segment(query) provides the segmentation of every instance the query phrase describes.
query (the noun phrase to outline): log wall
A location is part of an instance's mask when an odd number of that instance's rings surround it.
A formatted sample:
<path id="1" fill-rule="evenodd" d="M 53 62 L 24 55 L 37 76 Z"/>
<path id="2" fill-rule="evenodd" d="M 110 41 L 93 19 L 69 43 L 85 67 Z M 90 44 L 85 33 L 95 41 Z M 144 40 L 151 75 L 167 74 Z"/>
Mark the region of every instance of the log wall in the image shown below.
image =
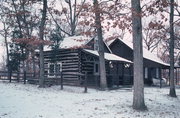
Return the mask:
<path id="1" fill-rule="evenodd" d="M 80 50 L 78 49 L 60 49 L 56 52 L 52 51 L 47 51 L 44 53 L 45 65 L 45 69 L 46 73 L 48 73 L 49 67 L 48 68 L 48 63 L 62 63 L 62 70 L 64 82 L 69 81 L 69 80 L 72 81 L 77 81 L 81 78 L 76 74 L 72 75 L 66 73 L 80 73 L 81 71 L 81 65 L 80 58 L 81 58 L 79 54 L 80 54 Z M 48 76 L 50 77 L 48 78 L 54 78 L 52 77 Z"/>

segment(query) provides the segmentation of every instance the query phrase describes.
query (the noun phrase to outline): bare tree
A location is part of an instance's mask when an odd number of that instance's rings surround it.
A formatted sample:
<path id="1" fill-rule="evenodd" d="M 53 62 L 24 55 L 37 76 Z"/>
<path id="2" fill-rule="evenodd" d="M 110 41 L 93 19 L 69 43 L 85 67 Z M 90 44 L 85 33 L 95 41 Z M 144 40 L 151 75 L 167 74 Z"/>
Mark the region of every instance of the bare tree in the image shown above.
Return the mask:
<path id="1" fill-rule="evenodd" d="M 50 14 L 52 19 L 55 23 L 56 25 L 62 33 L 66 34 L 64 35 L 72 36 L 77 34 L 78 25 L 79 21 L 79 18 L 81 14 L 81 12 L 84 8 L 85 4 L 85 0 L 81 0 L 81 2 L 80 2 L 76 0 L 73 1 L 69 0 L 59 0 L 60 4 L 58 5 L 60 5 L 62 9 L 61 10 L 53 8 L 52 7 L 48 8 L 48 10 Z M 64 5 L 65 4 L 67 5 Z"/>
<path id="2" fill-rule="evenodd" d="M 43 0 L 43 5 L 42 16 L 39 30 L 39 34 L 40 40 L 42 40 L 43 42 L 44 38 L 44 32 L 46 19 L 47 11 L 47 6 L 48 8 L 47 4 L 47 0 Z M 45 82 L 44 73 L 44 55 L 43 48 L 43 44 L 41 44 L 39 48 L 40 50 L 40 74 L 39 83 L 39 87 L 44 87 Z"/>
<path id="3" fill-rule="evenodd" d="M 146 49 L 152 52 L 157 48 L 161 41 L 161 35 L 160 37 L 161 33 L 165 33 L 159 30 L 156 30 L 149 27 L 145 28 L 143 28 L 143 33 L 144 31 L 143 35 L 143 39 L 145 46 Z"/>
<path id="4" fill-rule="evenodd" d="M 7 55 L 6 60 L 6 64 L 8 72 L 8 79 L 10 79 L 10 71 L 9 56 L 9 48 L 8 41 L 8 37 L 10 37 L 10 29 L 12 22 L 11 18 L 8 17 L 10 10 L 8 7 L 2 4 L 0 6 L 0 15 L 1 13 L 0 18 L 1 23 L 2 21 L 3 29 L 0 30 L 0 35 L 4 37 L 5 44 L 6 50 L 6 57 Z"/>
<path id="5" fill-rule="evenodd" d="M 140 0 L 131 0 L 132 14 L 132 21 L 133 39 L 134 57 L 134 85 L 133 102 L 133 108 L 137 110 L 145 110 L 146 108 L 144 100 L 144 88 L 143 71 L 143 58 L 142 41 L 142 30 L 141 13 Z"/>
<path id="6" fill-rule="evenodd" d="M 100 72 L 100 87 L 103 89 L 107 88 L 106 72 L 105 64 L 104 53 L 104 46 L 103 42 L 102 29 L 100 16 L 100 12 L 98 0 L 94 0 L 94 4 L 93 2 L 94 6 L 95 18 L 95 22 L 97 33 L 98 38 L 99 52 L 98 50 L 99 56 Z"/>
<path id="7" fill-rule="evenodd" d="M 176 94 L 175 88 L 174 77 L 174 38 L 175 40 L 174 33 L 174 0 L 170 0 L 170 23 L 169 21 L 170 25 L 170 90 L 169 95 L 172 97 L 177 97 Z"/>

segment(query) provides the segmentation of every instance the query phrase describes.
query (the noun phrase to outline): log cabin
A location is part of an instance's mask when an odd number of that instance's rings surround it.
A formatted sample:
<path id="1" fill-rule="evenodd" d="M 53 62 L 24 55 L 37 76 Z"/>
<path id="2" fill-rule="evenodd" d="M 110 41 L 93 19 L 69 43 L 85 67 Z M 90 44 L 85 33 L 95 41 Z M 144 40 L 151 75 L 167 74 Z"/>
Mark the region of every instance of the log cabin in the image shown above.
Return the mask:
<path id="1" fill-rule="evenodd" d="M 166 63 L 165 63 L 159 58 L 155 55 L 149 51 L 147 49 L 143 48 L 143 57 L 144 75 L 144 80 L 145 84 L 152 85 L 153 83 L 153 79 L 162 79 L 162 74 L 161 74 L 163 69 L 168 69 L 170 65 Z M 132 61 L 133 63 L 133 43 L 129 41 L 125 40 L 123 40 L 116 38 L 118 39 L 113 40 L 109 42 L 109 48 L 111 49 L 112 53 L 126 59 Z M 133 71 L 133 65 L 131 65 L 130 70 L 131 71 Z"/>
<path id="2" fill-rule="evenodd" d="M 63 80 L 65 84 L 72 85 L 84 84 L 77 81 L 82 79 L 82 77 L 77 74 L 71 74 L 74 73 L 87 73 L 87 82 L 88 86 L 95 87 L 99 87 L 99 81 L 100 83 L 99 76 L 99 58 L 98 49 L 97 38 L 89 38 L 81 36 L 72 36 L 74 37 L 69 37 L 64 39 L 60 44 L 60 49 L 59 49 L 55 52 L 51 49 L 48 47 L 45 48 L 44 56 L 45 62 L 45 73 L 48 73 L 48 78 L 55 78 L 55 74 L 53 73 L 59 72 L 61 71 L 63 75 Z M 133 80 L 131 67 L 132 63 L 133 62 L 129 60 L 116 55 L 112 53 L 110 49 L 104 41 L 105 57 L 105 63 L 107 78 L 107 83 L 108 87 L 119 86 L 117 85 L 126 84 L 132 84 Z M 57 71 L 55 68 L 55 63 L 57 66 L 56 65 Z M 75 81 L 77 82 L 79 83 L 75 83 Z"/>

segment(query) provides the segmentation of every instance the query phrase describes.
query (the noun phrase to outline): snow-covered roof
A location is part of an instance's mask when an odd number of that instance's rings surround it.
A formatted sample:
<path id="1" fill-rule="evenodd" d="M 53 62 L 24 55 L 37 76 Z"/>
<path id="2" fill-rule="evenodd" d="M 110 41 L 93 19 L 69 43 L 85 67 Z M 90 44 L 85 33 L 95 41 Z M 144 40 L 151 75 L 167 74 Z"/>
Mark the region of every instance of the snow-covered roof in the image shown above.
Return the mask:
<path id="1" fill-rule="evenodd" d="M 144 58 L 155 62 L 166 66 L 168 66 L 170 65 L 166 63 L 161 60 L 161 59 L 151 52 L 144 48 L 143 49 L 143 56 Z M 126 45 L 133 50 L 133 43 L 127 40 L 124 40 L 118 39 Z"/>
<path id="2" fill-rule="evenodd" d="M 73 48 L 77 48 L 85 46 L 87 43 L 88 41 L 89 43 L 89 39 L 90 40 L 93 38 L 82 36 L 71 36 L 73 37 L 68 37 L 64 38 L 62 42 L 60 44 L 60 48 L 64 49 Z M 44 51 L 48 51 L 52 49 L 48 46 L 47 45 L 44 49 Z"/>
<path id="3" fill-rule="evenodd" d="M 64 38 L 62 42 L 60 44 L 60 48 L 63 49 L 70 49 L 70 48 L 74 49 L 79 48 L 86 47 L 86 44 L 93 39 L 92 37 L 78 36 L 71 36 L 73 37 L 68 37 Z M 50 46 L 45 46 L 44 49 L 44 51 L 48 51 L 52 50 Z M 109 51 L 112 53 L 108 45 L 108 44 L 105 43 L 107 42 L 104 42 Z M 95 38 L 97 38 L 96 36 Z"/>
<path id="4" fill-rule="evenodd" d="M 113 61 L 119 61 L 123 62 L 132 63 L 131 61 L 118 56 L 114 54 L 108 53 L 104 53 L 104 57 L 106 60 Z M 99 55 L 98 51 L 86 49 L 83 49 L 84 51 L 90 53 L 94 55 L 99 56 Z"/>

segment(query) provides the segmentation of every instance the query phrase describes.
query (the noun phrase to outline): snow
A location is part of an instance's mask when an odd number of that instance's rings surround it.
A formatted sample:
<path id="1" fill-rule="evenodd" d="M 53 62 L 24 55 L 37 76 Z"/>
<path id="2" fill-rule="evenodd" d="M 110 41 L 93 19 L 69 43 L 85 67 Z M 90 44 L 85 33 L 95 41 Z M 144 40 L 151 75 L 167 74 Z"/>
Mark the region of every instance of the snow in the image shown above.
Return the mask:
<path id="1" fill-rule="evenodd" d="M 170 65 L 164 62 L 154 54 L 147 50 L 148 49 L 143 48 L 143 56 L 144 58 L 155 62 L 166 66 L 168 66 Z M 130 48 L 133 49 L 133 43 L 127 40 L 121 40 L 122 42 Z M 119 40 L 120 40 L 120 39 L 119 38 Z M 112 43 L 112 42 L 111 41 L 111 43 Z"/>
<path id="2" fill-rule="evenodd" d="M 71 36 L 73 37 L 68 37 L 64 38 L 62 42 L 60 44 L 60 48 L 66 49 L 71 48 L 76 48 L 85 46 L 86 44 L 91 38 L 83 36 Z M 52 49 L 48 46 L 45 46 L 44 49 L 44 51 L 48 51 Z"/>
<path id="3" fill-rule="evenodd" d="M 116 90 L 98 91 L 94 89 L 88 89 L 88 93 L 83 93 L 84 88 L 76 87 L 72 87 L 64 86 L 65 90 L 60 90 L 60 86 L 53 86 L 49 88 L 38 88 L 37 85 L 30 85 L 28 84 L 24 85 L 20 83 L 10 83 L 0 82 L 1 89 L 0 90 L 0 117 L 3 118 L 154 118 L 178 118 L 180 114 L 179 110 L 180 108 L 180 100 L 177 98 L 172 98 L 168 96 L 169 88 L 161 88 L 163 89 L 152 87 L 145 87 L 145 102 L 148 107 L 148 111 L 141 112 L 133 110 L 131 106 L 132 106 L 132 102 L 133 92 L 131 88 L 123 88 Z M 178 87 L 177 91 L 177 95 L 180 96 L 180 90 Z"/>
<path id="4" fill-rule="evenodd" d="M 129 63 L 133 63 L 131 61 L 118 56 L 114 54 L 108 53 L 104 53 L 104 57 L 106 60 L 113 61 L 120 61 Z M 87 52 L 88 52 L 94 55 L 99 56 L 98 51 L 86 49 L 83 50 Z"/>

